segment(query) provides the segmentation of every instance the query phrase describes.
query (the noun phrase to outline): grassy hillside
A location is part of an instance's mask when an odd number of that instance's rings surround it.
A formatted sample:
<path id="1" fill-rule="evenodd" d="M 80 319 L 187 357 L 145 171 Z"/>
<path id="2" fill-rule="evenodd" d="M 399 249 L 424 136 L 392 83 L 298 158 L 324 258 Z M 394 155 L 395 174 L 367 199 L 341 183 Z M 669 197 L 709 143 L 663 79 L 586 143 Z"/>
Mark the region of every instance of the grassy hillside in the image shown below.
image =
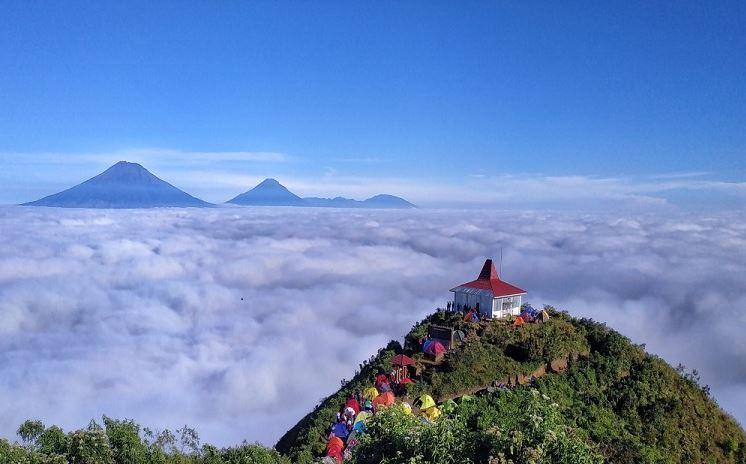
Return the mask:
<path id="1" fill-rule="evenodd" d="M 357 462 L 377 462 L 376 450 L 386 449 L 388 462 L 450 462 L 434 443 L 450 443 L 452 455 L 460 462 L 556 462 L 575 455 L 569 462 L 666 463 L 719 462 L 728 463 L 746 462 L 746 437 L 737 423 L 717 406 L 706 387 L 698 385 L 696 376 L 673 368 L 604 325 L 551 310 L 552 318 L 544 324 L 528 324 L 516 329 L 503 321 L 465 323 L 458 318 L 441 312 L 433 315 L 411 329 L 402 348 L 394 341 L 361 367 L 352 380 L 320 404 L 282 437 L 275 447 L 294 462 L 310 462 L 323 452 L 326 434 L 338 408 L 351 392 L 370 386 L 377 367 L 388 368 L 391 357 L 402 349 L 422 364 L 422 355 L 416 354 L 417 340 L 425 334 L 430 323 L 463 329 L 467 336 L 463 346 L 449 352 L 439 366 L 426 366 L 410 398 L 427 391 L 440 401 L 481 390 L 473 400 L 457 403 L 453 412 L 442 419 L 447 429 L 455 431 L 438 438 L 431 435 L 445 426 L 441 425 L 424 429 L 414 424 L 406 425 L 407 418 L 386 416 L 378 418 L 356 454 Z M 507 390 L 482 390 L 494 383 L 523 381 L 532 374 L 538 375 L 533 385 Z M 537 420 L 552 427 L 544 429 L 531 426 Z M 398 440 L 395 430 L 400 430 L 404 439 Z M 551 365 L 563 373 L 551 373 Z"/>

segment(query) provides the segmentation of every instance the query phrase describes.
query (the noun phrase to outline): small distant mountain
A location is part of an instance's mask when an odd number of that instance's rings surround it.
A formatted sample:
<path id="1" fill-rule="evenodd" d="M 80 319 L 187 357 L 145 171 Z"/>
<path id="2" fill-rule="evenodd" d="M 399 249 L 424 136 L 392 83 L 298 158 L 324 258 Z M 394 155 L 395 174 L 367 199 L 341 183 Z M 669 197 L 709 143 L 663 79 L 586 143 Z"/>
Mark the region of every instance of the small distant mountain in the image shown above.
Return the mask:
<path id="1" fill-rule="evenodd" d="M 139 164 L 124 161 L 120 161 L 102 173 L 78 185 L 63 191 L 23 205 L 28 206 L 41 206 L 79 208 L 141 208 L 164 207 L 207 207 L 213 205 L 192 196 L 155 176 Z"/>
<path id="2" fill-rule="evenodd" d="M 310 197 L 302 198 L 290 191 L 275 179 L 266 179 L 254 188 L 228 201 L 227 203 L 242 205 L 267 206 L 294 206 L 317 207 L 350 208 L 367 208 L 398 209 L 415 208 L 416 206 L 402 198 L 396 196 L 383 194 L 372 197 L 362 201 L 341 197 L 330 198 Z"/>
<path id="3" fill-rule="evenodd" d="M 400 209 L 415 208 L 416 206 L 400 197 L 381 194 L 362 201 L 342 197 L 328 198 L 310 197 L 304 198 L 308 206 L 319 207 L 352 208 L 370 208 L 393 209 Z"/>
<path id="4" fill-rule="evenodd" d="M 376 208 L 399 208 L 403 209 L 416 207 L 415 205 L 400 197 L 386 194 L 379 194 L 365 200 L 363 202 L 367 207 Z"/>
<path id="5" fill-rule="evenodd" d="M 235 197 L 227 202 L 232 204 L 241 205 L 268 206 L 305 206 L 304 200 L 290 191 L 275 179 L 268 178 L 250 190 Z"/>

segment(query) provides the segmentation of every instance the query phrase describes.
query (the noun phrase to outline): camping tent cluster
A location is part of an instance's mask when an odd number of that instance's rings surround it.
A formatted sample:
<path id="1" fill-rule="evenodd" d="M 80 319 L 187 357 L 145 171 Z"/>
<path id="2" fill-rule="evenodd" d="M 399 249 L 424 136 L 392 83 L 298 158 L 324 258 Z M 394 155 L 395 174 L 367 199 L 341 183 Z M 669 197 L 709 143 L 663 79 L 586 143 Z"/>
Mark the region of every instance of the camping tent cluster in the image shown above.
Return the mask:
<path id="1" fill-rule="evenodd" d="M 388 374 L 380 369 L 374 379 L 373 385 L 361 391 L 355 391 L 340 408 L 335 421 L 331 426 L 326 448 L 324 463 L 333 464 L 339 464 L 349 457 L 358 442 L 359 436 L 365 432 L 367 421 L 383 408 L 390 407 L 400 407 L 405 414 L 413 414 L 412 406 L 401 398 L 397 400 L 397 395 L 406 395 L 407 386 L 413 382 L 408 373 L 408 366 L 414 365 L 414 360 L 404 354 L 398 354 L 392 360 L 392 371 Z M 440 416 L 441 412 L 431 395 L 423 394 L 414 403 L 419 409 L 420 414 L 424 421 L 432 422 Z"/>
<path id="2" fill-rule="evenodd" d="M 514 324 L 515 326 L 519 326 L 525 323 L 538 322 L 544 322 L 548 321 L 550 316 L 546 310 L 538 310 L 529 305 L 525 305 L 522 309 L 520 315 L 515 319 Z"/>

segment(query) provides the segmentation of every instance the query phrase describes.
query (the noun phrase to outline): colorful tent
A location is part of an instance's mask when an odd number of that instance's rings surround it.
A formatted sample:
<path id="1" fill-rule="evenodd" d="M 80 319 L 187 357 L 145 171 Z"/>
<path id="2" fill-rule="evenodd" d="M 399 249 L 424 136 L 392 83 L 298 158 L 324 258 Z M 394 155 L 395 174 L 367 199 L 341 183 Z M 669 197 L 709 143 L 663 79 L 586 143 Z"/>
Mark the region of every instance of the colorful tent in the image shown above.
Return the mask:
<path id="1" fill-rule="evenodd" d="M 524 320 L 521 316 L 519 316 L 515 319 L 514 324 L 514 326 L 518 327 L 522 325 L 525 321 Z"/>
<path id="2" fill-rule="evenodd" d="M 526 304 L 522 309 L 520 316 L 525 322 L 533 322 L 540 316 L 540 312 L 531 306 Z"/>
<path id="3" fill-rule="evenodd" d="M 334 436 L 329 439 L 326 450 L 326 456 L 334 458 L 338 463 L 342 463 L 343 459 L 344 442 L 338 437 Z"/>
<path id="4" fill-rule="evenodd" d="M 441 415 L 441 411 L 435 406 L 422 410 L 422 415 L 430 421 L 435 421 Z"/>
<path id="5" fill-rule="evenodd" d="M 350 433 L 346 443 L 347 447 L 343 456 L 343 457 L 349 458 L 351 450 L 359 444 L 359 440 L 357 436 L 358 433 L 362 433 L 362 431 L 358 431 L 353 429 Z"/>
<path id="6" fill-rule="evenodd" d="M 549 320 L 551 318 L 546 310 L 542 310 L 539 317 L 542 322 L 545 322 Z"/>
<path id="7" fill-rule="evenodd" d="M 479 316 L 478 312 L 474 310 L 471 310 L 465 315 L 464 320 L 466 322 L 479 322 Z"/>
<path id="8" fill-rule="evenodd" d="M 361 433 L 365 432 L 366 428 L 366 426 L 365 421 L 358 421 L 353 424 L 353 432 L 360 433 Z"/>
<path id="9" fill-rule="evenodd" d="M 358 402 L 355 398 L 352 398 L 348 399 L 345 405 L 345 406 L 351 408 L 357 415 L 360 411 L 360 406 Z"/>
<path id="10" fill-rule="evenodd" d="M 394 356 L 392 360 L 392 365 L 397 366 L 406 366 L 413 365 L 415 361 L 411 358 L 403 354 L 399 354 L 395 356 Z"/>
<path id="11" fill-rule="evenodd" d="M 431 396 L 427 394 L 423 394 L 416 400 L 415 405 L 419 406 L 420 409 L 423 410 L 436 406 L 435 402 Z"/>
<path id="12" fill-rule="evenodd" d="M 411 415 L 412 413 L 412 407 L 407 402 L 403 402 L 399 404 L 400 409 L 401 408 L 405 415 Z"/>
<path id="13" fill-rule="evenodd" d="M 378 390 L 374 387 L 368 387 L 370 388 L 366 388 L 363 392 L 363 397 L 368 400 L 372 400 L 379 395 L 379 394 Z"/>
<path id="14" fill-rule="evenodd" d="M 392 405 L 395 401 L 395 397 L 392 392 L 388 391 L 380 394 L 373 400 L 373 404 L 376 409 Z"/>
<path id="15" fill-rule="evenodd" d="M 342 422 L 339 422 L 333 425 L 331 433 L 332 432 L 336 438 L 337 437 L 338 437 L 342 439 L 346 439 L 349 434 L 346 424 Z"/>
<path id="16" fill-rule="evenodd" d="M 414 383 L 414 381 L 410 378 L 404 378 L 400 383 L 401 385 L 405 385 Z"/>
<path id="17" fill-rule="evenodd" d="M 360 423 L 358 422 L 363 422 L 369 418 L 371 414 L 365 411 L 361 411 L 356 417 L 354 423 L 355 424 Z"/>
<path id="18" fill-rule="evenodd" d="M 426 340 L 423 346 L 423 352 L 434 355 L 445 352 L 446 350 L 442 343 L 436 340 Z"/>
<path id="19" fill-rule="evenodd" d="M 460 330 L 457 330 L 453 332 L 453 341 L 456 342 L 464 342 L 466 337 L 464 332 Z"/>

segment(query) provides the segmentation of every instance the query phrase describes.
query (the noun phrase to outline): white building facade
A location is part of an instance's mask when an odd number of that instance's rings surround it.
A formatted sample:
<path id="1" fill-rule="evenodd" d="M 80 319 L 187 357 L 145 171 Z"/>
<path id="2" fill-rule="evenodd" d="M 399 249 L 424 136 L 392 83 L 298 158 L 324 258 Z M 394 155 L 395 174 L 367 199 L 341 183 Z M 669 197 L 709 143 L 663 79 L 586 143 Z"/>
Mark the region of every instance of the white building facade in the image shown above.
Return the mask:
<path id="1" fill-rule="evenodd" d="M 478 309 L 480 314 L 489 318 L 502 318 L 519 315 L 523 297 L 527 292 L 500 279 L 491 260 L 487 259 L 479 276 L 476 280 L 458 286 L 450 290 L 454 295 L 453 304 L 455 309 L 460 310 Z"/>

